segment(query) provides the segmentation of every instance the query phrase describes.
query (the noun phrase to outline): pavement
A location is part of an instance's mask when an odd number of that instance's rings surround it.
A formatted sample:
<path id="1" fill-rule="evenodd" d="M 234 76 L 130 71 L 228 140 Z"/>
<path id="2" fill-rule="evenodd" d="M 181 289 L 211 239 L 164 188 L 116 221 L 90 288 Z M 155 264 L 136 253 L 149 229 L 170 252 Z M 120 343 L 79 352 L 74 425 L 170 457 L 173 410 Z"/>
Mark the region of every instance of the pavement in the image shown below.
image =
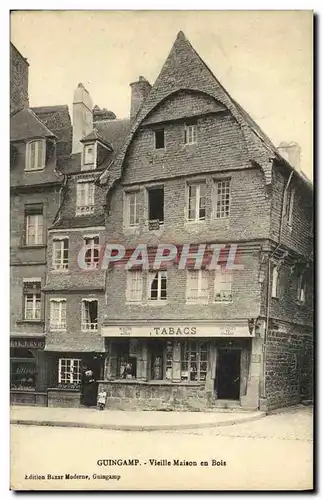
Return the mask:
<path id="1" fill-rule="evenodd" d="M 40 491 L 146 491 L 252 491 L 313 491 L 313 407 L 298 405 L 277 411 L 255 421 L 246 421 L 237 425 L 225 425 L 206 428 L 178 428 L 151 432 L 91 429 L 33 425 L 11 425 L 10 436 L 11 467 L 10 482 L 12 490 Z M 101 413 L 99 418 L 119 418 L 118 425 L 127 422 L 144 424 L 143 418 L 148 419 L 148 425 L 152 422 L 167 424 L 181 420 L 184 425 L 190 424 L 193 418 L 199 419 L 194 425 L 201 423 L 216 423 L 230 416 L 219 412 L 211 415 L 216 419 L 212 422 L 204 420 L 206 414 L 179 414 L 150 411 L 145 418 L 141 412 L 112 412 L 108 410 Z M 84 411 L 89 415 L 96 410 L 60 409 L 60 413 L 78 415 Z M 122 460 L 139 460 L 138 466 L 126 466 Z M 46 415 L 55 409 L 31 408 Z M 78 479 L 75 475 L 84 475 L 85 479 Z M 114 463 L 102 464 L 102 460 L 110 461 Z M 25 411 L 27 407 L 22 407 L 21 412 Z M 189 463 L 195 460 L 194 467 Z M 66 474 L 72 475 L 68 480 Z"/>
<path id="2" fill-rule="evenodd" d="M 149 431 L 195 429 L 212 428 L 240 424 L 261 419 L 266 416 L 265 412 L 256 411 L 244 412 L 235 411 L 203 412 L 173 412 L 151 411 L 120 411 L 106 410 L 100 411 L 93 408 L 57 408 L 26 406 L 11 406 L 10 419 L 11 424 L 20 425 L 85 428 L 130 431 Z"/>

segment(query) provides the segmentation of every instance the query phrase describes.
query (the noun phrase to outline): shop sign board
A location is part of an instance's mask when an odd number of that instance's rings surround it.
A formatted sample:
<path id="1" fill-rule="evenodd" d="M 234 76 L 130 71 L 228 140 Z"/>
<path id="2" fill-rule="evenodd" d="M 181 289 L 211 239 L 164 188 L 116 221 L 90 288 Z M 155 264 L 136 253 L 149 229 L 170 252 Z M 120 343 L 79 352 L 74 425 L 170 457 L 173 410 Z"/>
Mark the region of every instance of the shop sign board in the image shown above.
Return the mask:
<path id="1" fill-rule="evenodd" d="M 10 341 L 10 347 L 29 348 L 36 348 L 43 349 L 45 345 L 45 341 L 41 339 L 35 339 L 17 338 L 15 339 L 11 338 Z"/>
<path id="2" fill-rule="evenodd" d="M 214 337 L 246 337 L 250 338 L 255 336 L 254 329 L 250 332 L 247 321 L 243 323 L 236 324 L 232 323 L 216 323 L 212 324 L 192 323 L 180 323 L 168 324 L 158 323 L 151 325 L 137 325 L 133 326 L 129 325 L 101 326 L 101 335 L 104 337 L 131 337 L 135 338 L 142 337 L 167 338 L 179 338 Z"/>

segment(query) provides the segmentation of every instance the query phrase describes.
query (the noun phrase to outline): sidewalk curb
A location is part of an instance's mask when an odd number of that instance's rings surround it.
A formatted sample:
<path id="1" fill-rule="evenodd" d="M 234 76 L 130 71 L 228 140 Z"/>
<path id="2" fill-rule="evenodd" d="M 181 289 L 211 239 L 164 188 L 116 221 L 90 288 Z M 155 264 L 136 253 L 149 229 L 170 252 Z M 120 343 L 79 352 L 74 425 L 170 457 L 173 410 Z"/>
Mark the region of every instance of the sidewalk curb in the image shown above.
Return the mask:
<path id="1" fill-rule="evenodd" d="M 175 425 L 176 424 L 162 425 L 153 425 L 145 426 L 141 425 L 117 424 L 109 424 L 101 423 L 103 424 L 90 423 L 59 421 L 42 421 L 23 419 L 13 419 L 9 421 L 13 425 L 36 426 L 58 427 L 99 429 L 125 431 L 150 431 L 171 430 L 194 429 L 208 428 L 224 426 L 229 426 L 258 420 L 266 416 L 266 412 L 259 412 L 259 415 L 254 415 L 250 417 L 237 418 L 229 421 L 207 422 L 203 423 Z"/>

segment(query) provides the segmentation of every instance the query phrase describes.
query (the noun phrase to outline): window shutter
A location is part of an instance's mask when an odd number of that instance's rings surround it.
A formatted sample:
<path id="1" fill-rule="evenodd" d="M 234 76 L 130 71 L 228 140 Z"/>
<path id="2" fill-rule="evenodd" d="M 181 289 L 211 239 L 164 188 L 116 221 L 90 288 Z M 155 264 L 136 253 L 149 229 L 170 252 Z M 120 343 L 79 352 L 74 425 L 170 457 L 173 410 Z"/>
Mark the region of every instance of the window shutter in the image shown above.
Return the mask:
<path id="1" fill-rule="evenodd" d="M 126 273 L 126 301 L 131 301 L 131 292 L 132 278 L 131 273 L 132 272 L 128 271 Z"/>
<path id="2" fill-rule="evenodd" d="M 214 281 L 214 289 L 215 297 L 221 291 L 222 273 L 221 269 L 218 265 L 216 269 L 215 268 Z"/>
<path id="3" fill-rule="evenodd" d="M 206 298 L 208 298 L 208 272 L 205 270 L 203 269 L 200 271 L 201 275 L 201 292 L 200 290 L 201 297 Z"/>
<path id="4" fill-rule="evenodd" d="M 187 300 L 192 300 L 196 298 L 196 294 L 195 290 L 197 289 L 198 283 L 198 277 L 197 273 L 192 270 L 187 272 Z"/>

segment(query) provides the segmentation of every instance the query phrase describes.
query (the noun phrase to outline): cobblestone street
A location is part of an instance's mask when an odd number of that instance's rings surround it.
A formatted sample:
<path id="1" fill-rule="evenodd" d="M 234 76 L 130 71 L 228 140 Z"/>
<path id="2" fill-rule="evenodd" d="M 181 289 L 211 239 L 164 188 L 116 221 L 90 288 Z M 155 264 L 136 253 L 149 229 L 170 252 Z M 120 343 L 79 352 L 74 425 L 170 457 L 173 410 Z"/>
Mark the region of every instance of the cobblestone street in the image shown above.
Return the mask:
<path id="1" fill-rule="evenodd" d="M 220 436 L 241 437 L 246 438 L 269 439 L 304 441 L 312 442 L 313 438 L 312 420 L 313 416 L 312 407 L 297 406 L 278 411 L 277 412 L 257 421 L 244 423 L 234 426 L 226 426 L 213 429 L 190 431 L 181 431 L 191 434 L 199 435 Z"/>
<path id="2" fill-rule="evenodd" d="M 313 459 L 312 436 L 312 409 L 308 407 L 298 407 L 268 416 L 257 421 L 209 429 L 144 432 L 134 432 L 93 429 L 23 426 L 11 425 L 11 438 L 12 469 L 11 476 L 12 487 L 22 489 L 92 489 L 97 490 L 126 489 L 191 489 L 220 490 L 227 489 L 280 490 L 289 489 L 302 490 L 312 488 L 312 467 Z M 138 460 L 138 466 L 117 464 L 99 465 L 102 459 L 122 460 L 133 459 Z M 86 479 L 66 479 L 65 474 L 88 475 Z M 31 475 L 43 476 L 43 479 L 27 478 Z M 166 462 L 158 464 L 154 460 Z M 53 480 L 52 476 L 62 476 Z"/>

